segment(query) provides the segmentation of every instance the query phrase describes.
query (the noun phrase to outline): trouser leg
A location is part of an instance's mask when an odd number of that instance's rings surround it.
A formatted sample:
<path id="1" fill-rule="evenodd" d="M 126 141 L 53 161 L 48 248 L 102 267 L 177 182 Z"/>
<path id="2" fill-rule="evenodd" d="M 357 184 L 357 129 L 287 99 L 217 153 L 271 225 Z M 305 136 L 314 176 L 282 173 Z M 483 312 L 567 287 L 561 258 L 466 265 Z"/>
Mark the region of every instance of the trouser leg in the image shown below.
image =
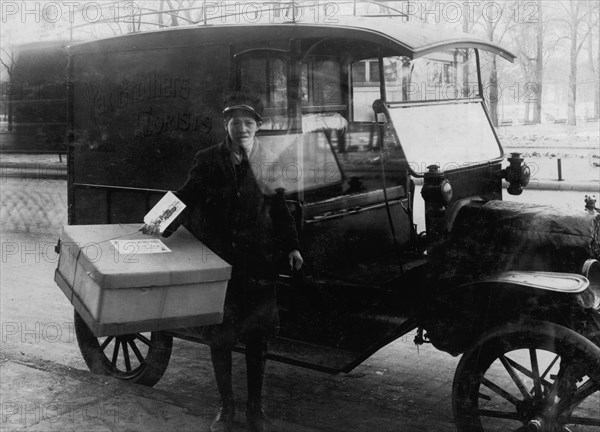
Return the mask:
<path id="1" fill-rule="evenodd" d="M 248 397 L 246 415 L 249 431 L 254 432 L 264 432 L 272 429 L 272 424 L 265 414 L 262 405 L 262 397 L 264 377 L 266 362 L 267 343 L 262 340 L 247 343 L 246 348 L 246 361 L 247 373 Z"/>
<path id="2" fill-rule="evenodd" d="M 222 401 L 225 402 L 233 399 L 232 376 L 232 354 L 231 350 L 222 348 L 212 347 L 210 349 L 212 362 L 216 380 L 218 390 Z"/>
<path id="3" fill-rule="evenodd" d="M 211 347 L 210 352 L 218 390 L 221 398 L 221 406 L 211 426 L 211 432 L 227 432 L 231 431 L 234 419 L 235 411 L 235 406 L 233 397 L 232 378 L 232 353 L 230 349 Z"/>
<path id="4" fill-rule="evenodd" d="M 248 403 L 257 404 L 259 407 L 262 403 L 262 393 L 266 360 L 267 344 L 263 341 L 254 341 L 247 344 L 246 351 L 247 382 L 248 394 Z"/>

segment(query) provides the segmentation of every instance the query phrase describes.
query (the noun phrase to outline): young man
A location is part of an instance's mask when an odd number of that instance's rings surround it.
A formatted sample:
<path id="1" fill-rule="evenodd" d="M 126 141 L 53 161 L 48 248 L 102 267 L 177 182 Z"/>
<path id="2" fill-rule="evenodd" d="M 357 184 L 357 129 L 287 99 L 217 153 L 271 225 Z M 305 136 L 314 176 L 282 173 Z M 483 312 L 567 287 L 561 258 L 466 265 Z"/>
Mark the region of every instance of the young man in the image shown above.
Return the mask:
<path id="1" fill-rule="evenodd" d="M 257 141 L 255 135 L 262 122 L 262 105 L 260 100 L 236 93 L 226 99 L 223 114 L 227 137 L 222 143 L 198 152 L 187 181 L 176 194 L 186 205 L 186 225 L 190 231 L 213 251 L 232 265 L 232 276 L 229 283 L 225 303 L 224 321 L 221 325 L 203 327 L 198 330 L 211 346 L 211 354 L 217 385 L 221 398 L 221 407 L 211 426 L 211 432 L 231 431 L 235 409 L 232 386 L 232 349 L 238 340 L 245 343 L 248 393 L 246 416 L 250 431 L 268 431 L 271 423 L 264 414 L 262 403 L 262 389 L 268 340 L 275 335 L 279 325 L 274 286 L 277 264 L 283 257 L 292 269 L 299 270 L 303 265 L 294 221 L 287 207 L 277 172 L 277 158 Z"/>

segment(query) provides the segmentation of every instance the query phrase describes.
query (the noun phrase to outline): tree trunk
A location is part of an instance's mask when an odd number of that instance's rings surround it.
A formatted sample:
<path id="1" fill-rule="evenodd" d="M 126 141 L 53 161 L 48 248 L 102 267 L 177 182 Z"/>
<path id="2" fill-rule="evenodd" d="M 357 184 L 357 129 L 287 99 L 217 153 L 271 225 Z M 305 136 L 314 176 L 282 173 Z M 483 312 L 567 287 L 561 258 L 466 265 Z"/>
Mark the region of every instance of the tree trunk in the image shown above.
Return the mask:
<path id="1" fill-rule="evenodd" d="M 595 84 L 594 105 L 594 119 L 600 119 L 600 84 L 597 80 Z"/>
<path id="2" fill-rule="evenodd" d="M 463 98 L 469 97 L 470 90 L 469 87 L 469 62 L 466 55 L 469 50 L 465 50 L 465 54 L 463 58 L 463 65 L 462 69 L 463 74 L 462 93 Z M 462 8 L 462 15 L 463 19 L 462 24 L 462 29 L 466 34 L 469 30 L 469 25 L 468 6 L 467 2 L 464 2 Z"/>
<path id="3" fill-rule="evenodd" d="M 595 86 L 594 109 L 594 118 L 600 119 L 600 81 L 596 79 Z M 600 72 L 600 43 L 598 43 L 597 61 L 596 70 L 596 77 Z M 592 40 L 592 38 L 589 39 Z"/>
<path id="4" fill-rule="evenodd" d="M 530 112 L 531 102 L 527 100 L 526 100 L 524 104 L 523 121 L 524 124 L 526 124 L 530 123 Z"/>
<path id="5" fill-rule="evenodd" d="M 580 4 L 577 2 L 568 4 L 570 5 L 571 32 L 570 61 L 570 67 L 568 91 L 568 98 L 567 125 L 576 126 L 576 113 L 577 91 L 577 70 L 578 44 L 579 11 Z"/>
<path id="6" fill-rule="evenodd" d="M 600 70 L 600 43 L 598 43 L 597 50 L 596 64 L 594 61 L 594 57 L 593 48 L 594 39 L 591 35 L 588 39 L 588 56 L 591 72 L 592 70 L 593 75 L 597 77 Z M 600 80 L 596 79 L 594 86 L 594 98 L 593 119 L 600 119 Z M 592 19 L 590 16 L 590 21 Z"/>
<path id="7" fill-rule="evenodd" d="M 13 129 L 13 105 L 11 96 L 9 94 L 8 103 L 8 108 L 7 106 L 8 112 L 8 131 L 12 131 Z"/>
<path id="8" fill-rule="evenodd" d="M 496 56 L 493 56 L 491 64 L 490 77 L 489 98 L 490 114 L 491 120 L 494 127 L 498 127 L 498 88 L 497 71 Z"/>
<path id="9" fill-rule="evenodd" d="M 537 48 L 536 57 L 535 80 L 535 92 L 536 90 L 532 122 L 536 124 L 541 123 L 542 115 L 542 102 L 543 80 L 543 29 L 542 8 L 542 4 L 541 0 L 538 0 L 538 9 L 539 13 L 537 31 Z"/>
<path id="10" fill-rule="evenodd" d="M 412 66 L 408 59 L 403 59 L 401 67 L 402 87 L 402 101 L 410 101 L 411 84 Z"/>
<path id="11" fill-rule="evenodd" d="M 175 27 L 179 25 L 177 17 L 177 11 L 173 6 L 171 2 L 171 0 L 166 0 L 167 4 L 169 8 L 172 12 L 170 13 L 171 21 L 171 26 Z"/>
<path id="12" fill-rule="evenodd" d="M 164 4 L 164 0 L 160 0 L 159 5 L 158 22 L 159 28 L 162 28 L 164 24 L 163 17 Z"/>
<path id="13" fill-rule="evenodd" d="M 570 55 L 570 69 L 568 91 L 568 102 L 567 125 L 576 126 L 576 111 L 577 89 L 577 29 L 574 25 L 574 30 L 572 33 Z"/>

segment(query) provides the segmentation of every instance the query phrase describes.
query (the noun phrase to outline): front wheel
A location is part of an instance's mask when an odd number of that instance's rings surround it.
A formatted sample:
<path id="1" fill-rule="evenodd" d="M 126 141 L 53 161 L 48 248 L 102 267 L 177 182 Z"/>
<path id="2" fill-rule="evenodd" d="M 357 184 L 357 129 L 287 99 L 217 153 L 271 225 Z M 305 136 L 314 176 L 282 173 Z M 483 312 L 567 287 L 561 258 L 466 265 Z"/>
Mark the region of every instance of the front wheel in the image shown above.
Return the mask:
<path id="1" fill-rule="evenodd" d="M 112 376 L 119 379 L 148 386 L 152 386 L 158 382 L 166 370 L 170 359 L 173 337 L 160 332 L 142 333 L 97 338 L 89 328 L 81 316 L 75 311 L 74 317 L 75 331 L 79 347 L 83 357 L 89 369 L 94 373 Z"/>
<path id="2" fill-rule="evenodd" d="M 600 431 L 600 348 L 581 335 L 562 326 L 547 322 L 532 321 L 526 323 L 508 324 L 490 333 L 479 341 L 463 355 L 456 370 L 453 386 L 453 408 L 455 418 L 459 432 L 506 431 L 525 432 L 551 432 Z"/>

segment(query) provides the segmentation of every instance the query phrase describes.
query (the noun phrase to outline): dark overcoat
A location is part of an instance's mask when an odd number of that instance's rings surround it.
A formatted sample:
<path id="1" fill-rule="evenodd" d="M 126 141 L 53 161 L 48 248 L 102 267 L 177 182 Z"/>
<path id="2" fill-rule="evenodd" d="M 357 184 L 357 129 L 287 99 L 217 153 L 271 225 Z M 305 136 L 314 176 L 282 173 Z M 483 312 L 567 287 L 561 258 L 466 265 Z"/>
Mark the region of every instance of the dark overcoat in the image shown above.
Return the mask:
<path id="1" fill-rule="evenodd" d="M 198 151 L 186 182 L 175 194 L 188 206 L 182 219 L 185 226 L 212 251 L 231 264 L 233 268 L 226 299 L 226 321 L 233 320 L 238 329 L 245 321 L 254 322 L 258 320 L 268 327 L 275 305 L 273 284 L 267 281 L 274 279 L 277 266 L 289 252 L 299 248 L 297 233 L 294 220 L 287 206 L 279 177 L 276 156 L 256 142 L 253 150 L 247 161 L 246 169 L 240 172 L 233 163 L 231 144 L 227 138 L 223 143 Z"/>

